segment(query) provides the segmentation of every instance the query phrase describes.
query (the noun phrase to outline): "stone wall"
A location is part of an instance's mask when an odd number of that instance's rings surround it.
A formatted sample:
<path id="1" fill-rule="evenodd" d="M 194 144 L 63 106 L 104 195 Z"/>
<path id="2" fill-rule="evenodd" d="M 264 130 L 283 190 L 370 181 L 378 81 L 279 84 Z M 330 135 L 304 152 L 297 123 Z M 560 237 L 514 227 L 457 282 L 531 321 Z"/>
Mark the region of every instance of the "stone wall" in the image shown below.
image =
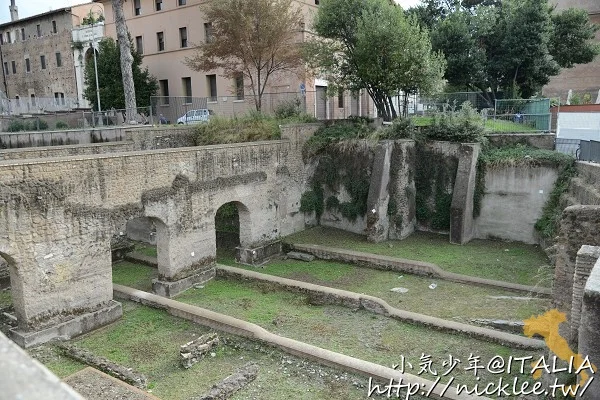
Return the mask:
<path id="1" fill-rule="evenodd" d="M 124 127 L 89 128 L 78 130 L 48 131 L 16 132 L 12 133 L 4 132 L 0 132 L 0 149 L 12 149 L 28 147 L 36 147 L 66 145 L 89 144 L 93 143 L 121 141 L 126 140 L 125 129 L 130 130 L 135 128 L 122 126 Z"/>
<path id="2" fill-rule="evenodd" d="M 566 200 L 569 205 L 579 204 L 596 205 L 600 205 L 600 164 L 587 162 L 578 161 L 577 164 L 577 176 L 572 179 L 569 185 L 569 189 Z"/>
<path id="3" fill-rule="evenodd" d="M 507 166 L 487 167 L 485 173 L 485 194 L 482 199 L 479 217 L 475 221 L 475 237 L 482 239 L 495 238 L 499 239 L 520 241 L 526 243 L 538 243 L 538 236 L 534 228 L 535 223 L 541 216 L 543 207 L 548 199 L 558 175 L 556 169 L 547 167 Z"/>
<path id="4" fill-rule="evenodd" d="M 597 260 L 584 287 L 580 323 L 578 334 L 578 353 L 589 357 L 590 361 L 596 366 L 600 366 L 600 346 L 597 345 L 600 343 L 600 259 Z M 600 392 L 600 380 L 594 375 L 593 380 L 582 398 L 586 400 L 593 400 L 597 399 Z"/>
<path id="5" fill-rule="evenodd" d="M 108 154 L 110 153 L 130 151 L 134 150 L 134 143 L 129 141 L 122 142 L 96 143 L 95 144 L 79 145 L 54 146 L 44 147 L 31 147 L 18 149 L 0 150 L 0 160 L 11 160 L 32 159 L 47 158 L 62 157 L 78 155 Z"/>
<path id="6" fill-rule="evenodd" d="M 531 134 L 507 133 L 505 134 L 491 134 L 487 136 L 489 144 L 492 148 L 499 147 L 507 147 L 514 146 L 518 144 L 526 145 L 531 147 L 548 150 L 554 150 L 555 144 L 555 134 L 551 133 Z"/>
<path id="7" fill-rule="evenodd" d="M 577 338 L 580 322 L 584 289 L 592 270 L 600 257 L 600 247 L 584 245 L 580 249 L 577 254 L 575 271 L 573 279 L 572 307 L 571 310 L 571 330 L 572 337 Z"/>
<path id="8" fill-rule="evenodd" d="M 567 320 L 571 322 L 572 303 L 577 254 L 583 245 L 600 246 L 600 206 L 577 205 L 568 207 L 563 211 L 560 224 L 559 233 L 556 244 L 556 255 L 553 300 L 554 305 L 558 310 L 567 313 Z M 576 338 L 572 336 L 571 326 L 566 324 L 563 329 L 561 325 L 561 336 L 568 337 L 571 343 L 575 342 Z"/>

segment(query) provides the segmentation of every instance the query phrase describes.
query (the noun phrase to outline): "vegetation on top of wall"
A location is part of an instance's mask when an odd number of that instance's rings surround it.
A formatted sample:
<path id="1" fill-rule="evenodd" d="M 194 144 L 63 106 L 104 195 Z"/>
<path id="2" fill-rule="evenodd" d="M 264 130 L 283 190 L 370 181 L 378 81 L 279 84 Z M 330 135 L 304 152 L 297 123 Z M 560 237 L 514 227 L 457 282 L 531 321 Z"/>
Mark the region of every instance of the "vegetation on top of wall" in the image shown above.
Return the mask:
<path id="1" fill-rule="evenodd" d="M 485 188 L 485 172 L 487 168 L 498 168 L 510 166 L 515 167 L 546 167 L 557 168 L 558 176 L 553 189 L 542 211 L 542 215 L 535 225 L 535 228 L 543 238 L 551 238 L 556 235 L 562 211 L 561 202 L 561 196 L 568 190 L 570 179 L 576 175 L 575 160 L 572 156 L 554 151 L 539 149 L 522 145 L 492 149 L 487 149 L 481 153 L 479 158 L 474 201 L 474 217 L 478 216 L 480 211 L 481 203 Z"/>
<path id="2" fill-rule="evenodd" d="M 375 129 L 366 119 L 356 118 L 349 120 L 331 121 L 317 130 L 304 145 L 303 150 L 303 158 L 306 163 L 313 157 L 327 149 L 329 145 L 346 140 L 355 139 L 363 139 L 371 137 Z"/>
<path id="3" fill-rule="evenodd" d="M 40 118 L 36 118 L 32 121 L 28 121 L 17 119 L 12 119 L 6 129 L 7 132 L 31 131 L 46 130 L 48 129 L 48 123 Z"/>
<path id="4" fill-rule="evenodd" d="M 279 119 L 256 112 L 252 112 L 246 115 L 229 119 L 216 117 L 212 117 L 208 123 L 197 124 L 194 128 L 194 141 L 197 146 L 258 141 L 280 139 L 281 135 L 280 125 L 295 123 L 306 123 L 315 121 L 313 118 L 305 114 L 286 114 L 288 117 Z"/>
<path id="5" fill-rule="evenodd" d="M 462 104 L 459 111 L 448 111 L 441 113 L 434 114 L 430 124 L 422 128 L 421 133 L 424 139 L 446 141 L 462 143 L 485 143 L 486 139 L 485 134 L 484 121 L 482 118 L 468 101 Z"/>

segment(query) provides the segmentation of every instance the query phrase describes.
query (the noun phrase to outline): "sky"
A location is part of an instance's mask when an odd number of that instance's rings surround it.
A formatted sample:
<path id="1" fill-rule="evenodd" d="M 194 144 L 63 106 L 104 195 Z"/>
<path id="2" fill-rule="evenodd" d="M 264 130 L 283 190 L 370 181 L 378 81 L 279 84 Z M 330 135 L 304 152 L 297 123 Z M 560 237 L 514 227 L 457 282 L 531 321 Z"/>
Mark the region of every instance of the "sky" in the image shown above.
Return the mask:
<path id="1" fill-rule="evenodd" d="M 20 18 L 24 18 L 49 11 L 55 9 L 87 2 L 84 0 L 16 0 L 16 5 L 17 5 Z M 9 10 L 10 0 L 0 0 L 0 23 L 10 22 L 10 17 Z M 408 8 L 419 3 L 419 0 L 396 0 L 397 3 L 401 4 L 403 8 Z"/>

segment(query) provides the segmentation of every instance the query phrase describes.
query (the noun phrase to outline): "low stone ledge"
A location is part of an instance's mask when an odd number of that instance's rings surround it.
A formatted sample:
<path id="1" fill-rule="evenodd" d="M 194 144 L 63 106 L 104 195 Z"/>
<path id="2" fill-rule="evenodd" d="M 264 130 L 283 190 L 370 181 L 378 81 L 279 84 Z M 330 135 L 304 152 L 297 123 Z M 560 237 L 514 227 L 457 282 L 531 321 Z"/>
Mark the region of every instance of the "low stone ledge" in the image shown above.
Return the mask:
<path id="1" fill-rule="evenodd" d="M 65 353 L 68 357 L 102 371 L 112 376 L 141 389 L 146 389 L 147 385 L 147 378 L 142 374 L 111 361 L 103 357 L 97 356 L 87 350 L 79 348 L 74 345 L 63 344 L 59 344 L 59 346 Z"/>
<path id="2" fill-rule="evenodd" d="M 10 330 L 11 338 L 20 346 L 26 348 L 45 343 L 54 339 L 68 340 L 118 320 L 122 315 L 122 307 L 120 303 L 111 300 L 108 306 L 96 311 L 76 316 L 71 319 L 56 325 L 52 326 L 36 331 L 22 331 L 16 328 Z"/>
<path id="3" fill-rule="evenodd" d="M 176 281 L 165 281 L 157 279 L 153 279 L 152 284 L 152 289 L 157 295 L 171 298 L 198 284 L 204 284 L 215 277 L 215 269 L 214 267 Z"/>
<path id="4" fill-rule="evenodd" d="M 282 250 L 282 244 L 280 240 L 260 246 L 251 248 L 237 247 L 236 250 L 236 262 L 246 265 L 259 266 L 263 264 L 271 258 L 280 254 Z"/>
<path id="5" fill-rule="evenodd" d="M 361 266 L 382 270 L 388 270 L 438 278 L 461 283 L 474 284 L 498 288 L 511 291 L 531 293 L 544 296 L 552 296 L 552 288 L 530 286 L 460 274 L 445 271 L 435 264 L 420 261 L 404 259 L 386 256 L 343 249 L 333 248 L 310 244 L 288 244 L 292 249 L 312 254 L 321 259 L 338 261 L 355 264 Z"/>
<path id="6" fill-rule="evenodd" d="M 546 347 L 543 341 L 462 323 L 399 309 L 391 306 L 384 300 L 376 297 L 289 279 L 222 265 L 217 265 L 217 275 L 231 279 L 254 280 L 265 282 L 278 286 L 285 290 L 309 294 L 311 301 L 316 298 L 323 304 L 344 306 L 354 309 L 364 309 L 368 311 L 402 321 L 430 327 L 438 330 L 456 332 L 480 339 L 516 348 L 527 349 L 542 349 Z"/>

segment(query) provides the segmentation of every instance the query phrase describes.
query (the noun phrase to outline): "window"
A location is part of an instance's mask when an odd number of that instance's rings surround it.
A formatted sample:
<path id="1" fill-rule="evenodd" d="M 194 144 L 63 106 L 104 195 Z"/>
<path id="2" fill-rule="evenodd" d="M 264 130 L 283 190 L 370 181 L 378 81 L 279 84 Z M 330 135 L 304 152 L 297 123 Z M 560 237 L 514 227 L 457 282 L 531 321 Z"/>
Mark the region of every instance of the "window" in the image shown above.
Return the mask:
<path id="1" fill-rule="evenodd" d="M 21 28 L 21 40 L 24 41 L 26 40 L 25 31 L 25 29 L 23 28 Z"/>
<path id="2" fill-rule="evenodd" d="M 315 0 L 315 5 L 319 5 L 319 0 Z"/>
<path id="3" fill-rule="evenodd" d="M 207 43 L 211 41 L 212 39 L 212 23 L 208 22 L 209 23 L 204 23 L 204 26 L 205 40 Z"/>
<path id="4" fill-rule="evenodd" d="M 36 105 L 36 98 L 35 94 L 31 94 L 30 96 L 31 102 L 31 106 L 35 107 Z"/>
<path id="5" fill-rule="evenodd" d="M 137 15 L 141 15 L 141 0 L 134 0 L 134 15 L 139 16 Z"/>
<path id="6" fill-rule="evenodd" d="M 9 72 L 8 62 L 4 62 L 4 72 L 6 76 L 7 74 L 8 76 Z"/>
<path id="7" fill-rule="evenodd" d="M 46 63 L 45 56 L 43 55 L 40 56 L 41 69 L 44 70 L 46 69 Z"/>
<path id="8" fill-rule="evenodd" d="M 244 98 L 244 78 L 242 73 L 240 73 L 236 75 L 235 80 L 235 87 L 236 99 L 239 100 L 243 100 Z"/>
<path id="9" fill-rule="evenodd" d="M 20 107 L 20 96 L 16 95 L 15 98 L 16 102 L 16 106 L 19 107 Z"/>
<path id="10" fill-rule="evenodd" d="M 16 74 L 16 61 L 12 61 L 11 63 L 12 67 L 12 70 L 13 74 Z"/>
<path id="11" fill-rule="evenodd" d="M 182 82 L 185 98 L 185 103 L 192 103 L 192 90 L 191 77 L 184 77 L 183 79 L 182 77 Z"/>
<path id="12" fill-rule="evenodd" d="M 11 36 L 11 32 L 6 32 L 6 40 L 8 44 L 12 43 Z"/>
<path id="13" fill-rule="evenodd" d="M 161 96 L 163 96 L 162 99 L 162 104 L 164 105 L 168 105 L 170 101 L 169 100 L 169 91 L 168 80 L 159 80 L 159 84 Z"/>
<path id="14" fill-rule="evenodd" d="M 161 11 L 162 9 L 162 0 L 155 0 L 155 7 L 156 11 Z"/>
<path id="15" fill-rule="evenodd" d="M 164 51 L 165 47 L 164 39 L 164 35 L 163 32 L 158 32 L 157 35 L 157 43 L 158 51 Z"/>
<path id="16" fill-rule="evenodd" d="M 181 28 L 179 28 L 180 42 L 180 46 L 181 48 L 185 48 L 188 47 L 187 30 L 186 26 Z"/>
<path id="17" fill-rule="evenodd" d="M 64 93 L 58 92 L 54 92 L 55 100 L 56 105 L 65 105 L 65 100 Z"/>
<path id="18" fill-rule="evenodd" d="M 136 36 L 136 49 L 139 54 L 143 54 L 143 40 L 142 36 Z"/>
<path id="19" fill-rule="evenodd" d="M 39 24 L 36 25 L 37 36 L 40 37 L 42 36 L 41 25 Z"/>
<path id="20" fill-rule="evenodd" d="M 208 93 L 209 101 L 217 101 L 217 88 L 216 75 L 212 74 L 214 75 L 208 75 L 206 76 L 207 80 Z"/>
<path id="21" fill-rule="evenodd" d="M 344 108 L 344 93 L 341 89 L 338 93 L 338 108 Z"/>
<path id="22" fill-rule="evenodd" d="M 56 61 L 57 67 L 61 67 L 62 65 L 62 61 L 61 54 L 62 53 L 59 52 L 55 53 L 56 57 Z"/>
<path id="23" fill-rule="evenodd" d="M 0 36 L 0 44 L 2 44 L 3 46 L 4 42 L 4 33 L 1 33 Z"/>
<path id="24" fill-rule="evenodd" d="M 178 6 L 181 6 L 186 5 L 186 0 L 178 0 Z"/>
<path id="25" fill-rule="evenodd" d="M 28 74 L 30 71 L 30 62 L 29 58 L 26 58 L 25 61 L 25 69 Z"/>
<path id="26" fill-rule="evenodd" d="M 56 21 L 53 20 L 52 23 L 52 33 L 57 33 L 57 26 Z"/>

